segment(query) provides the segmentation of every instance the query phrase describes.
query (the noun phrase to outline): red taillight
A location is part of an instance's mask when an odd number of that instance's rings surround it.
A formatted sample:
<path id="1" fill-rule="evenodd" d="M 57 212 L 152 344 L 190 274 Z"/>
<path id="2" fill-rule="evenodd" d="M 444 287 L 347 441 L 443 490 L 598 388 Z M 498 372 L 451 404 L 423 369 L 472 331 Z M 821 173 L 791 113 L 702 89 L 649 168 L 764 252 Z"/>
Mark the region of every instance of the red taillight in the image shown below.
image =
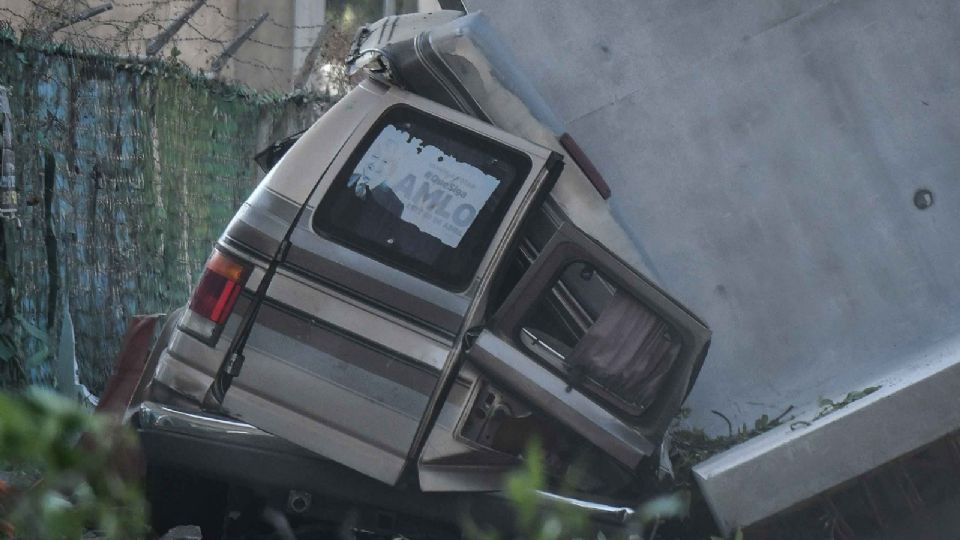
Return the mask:
<path id="1" fill-rule="evenodd" d="M 204 272 L 194 292 L 188 309 L 218 325 L 225 323 L 242 288 L 248 267 L 236 259 L 218 250 L 214 251 L 206 264 Z"/>

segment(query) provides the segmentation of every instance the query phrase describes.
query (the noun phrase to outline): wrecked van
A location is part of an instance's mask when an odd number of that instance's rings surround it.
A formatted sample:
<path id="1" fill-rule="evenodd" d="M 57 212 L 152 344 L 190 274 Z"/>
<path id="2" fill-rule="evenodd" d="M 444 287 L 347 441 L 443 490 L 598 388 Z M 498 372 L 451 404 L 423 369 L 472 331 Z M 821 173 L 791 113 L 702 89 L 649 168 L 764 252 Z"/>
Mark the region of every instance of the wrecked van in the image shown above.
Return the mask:
<path id="1" fill-rule="evenodd" d="M 504 503 L 496 493 L 533 440 L 540 441 L 552 492 L 542 496 L 586 509 L 596 518 L 617 521 L 629 515 L 643 461 L 657 454 L 662 437 L 693 383 L 706 354 L 711 334 L 704 323 L 644 275 L 641 258 L 608 209 L 609 188 L 571 137 L 556 130 L 558 123 L 477 14 L 443 12 L 387 18 L 360 31 L 349 64 L 369 76 L 291 144 L 289 140 L 260 156 L 272 167 L 218 240 L 186 307 L 170 315 L 151 356 L 133 416 L 148 458 L 148 485 L 164 494 L 155 501 L 157 527 L 202 522 L 222 536 L 248 513 L 263 521 L 265 508 L 300 527 L 349 523 L 354 534 L 455 539 L 464 510 L 479 521 L 502 526 Z"/>

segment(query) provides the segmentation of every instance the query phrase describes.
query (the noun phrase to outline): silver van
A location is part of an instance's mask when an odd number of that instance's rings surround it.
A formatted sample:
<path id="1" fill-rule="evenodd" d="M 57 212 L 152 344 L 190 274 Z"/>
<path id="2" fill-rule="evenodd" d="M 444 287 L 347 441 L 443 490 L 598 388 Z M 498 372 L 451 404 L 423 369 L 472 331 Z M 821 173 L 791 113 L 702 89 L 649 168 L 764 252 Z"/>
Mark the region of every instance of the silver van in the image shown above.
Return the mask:
<path id="1" fill-rule="evenodd" d="M 456 522 L 457 512 L 441 510 L 447 505 L 499 490 L 534 438 L 542 444 L 549 481 L 571 501 L 626 505 L 642 461 L 657 453 L 663 435 L 693 383 L 707 350 L 710 334 L 705 324 L 643 275 L 638 253 L 610 214 L 602 178 L 569 136 L 556 134 L 543 120 L 547 109 L 489 35 L 481 16 L 445 12 L 384 19 L 359 34 L 351 61 L 371 75 L 319 119 L 277 161 L 219 238 L 187 306 L 171 319 L 153 355 L 155 368 L 137 420 L 149 461 L 272 488 L 295 514 L 322 498 L 328 513 L 338 499 L 427 522 Z M 233 462 L 239 446 L 255 449 Z"/>

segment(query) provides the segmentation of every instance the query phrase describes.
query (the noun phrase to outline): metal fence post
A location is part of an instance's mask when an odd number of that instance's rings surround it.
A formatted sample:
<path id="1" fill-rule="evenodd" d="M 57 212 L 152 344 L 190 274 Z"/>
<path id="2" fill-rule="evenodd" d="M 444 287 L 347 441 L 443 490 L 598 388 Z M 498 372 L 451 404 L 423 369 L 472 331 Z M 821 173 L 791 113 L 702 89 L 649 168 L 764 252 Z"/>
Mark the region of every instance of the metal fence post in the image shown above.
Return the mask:
<path id="1" fill-rule="evenodd" d="M 195 0 L 193 4 L 171 22 L 171 24 L 166 28 L 149 43 L 146 52 L 147 56 L 153 56 L 157 54 L 195 13 L 205 4 L 206 0 Z"/>
<path id="2" fill-rule="evenodd" d="M 269 16 L 269 12 L 263 12 L 251 26 L 229 44 L 224 50 L 212 63 L 211 68 L 211 73 L 218 73 L 225 65 L 228 59 L 233 56 L 244 42 L 249 39 L 252 35 L 265 20 Z"/>

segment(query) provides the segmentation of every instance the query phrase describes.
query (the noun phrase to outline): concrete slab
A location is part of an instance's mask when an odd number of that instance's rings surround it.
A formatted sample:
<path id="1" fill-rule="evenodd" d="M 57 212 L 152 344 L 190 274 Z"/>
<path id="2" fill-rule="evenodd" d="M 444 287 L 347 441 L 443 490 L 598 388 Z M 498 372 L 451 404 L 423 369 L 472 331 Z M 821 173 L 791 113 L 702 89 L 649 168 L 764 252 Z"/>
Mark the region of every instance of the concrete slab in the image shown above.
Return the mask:
<path id="1" fill-rule="evenodd" d="M 951 433 L 960 423 L 960 401 L 955 390 L 960 386 L 960 338 L 946 343 L 878 382 L 880 390 L 804 427 L 793 430 L 786 426 L 753 439 L 694 467 L 694 475 L 722 530 L 727 533 L 749 525 L 792 506 Z"/>
<path id="2" fill-rule="evenodd" d="M 465 0 L 468 11 L 483 10 L 613 188 L 612 206 L 653 268 L 654 278 L 706 319 L 714 331 L 714 344 L 690 400 L 691 422 L 714 433 L 726 432 L 726 424 L 708 411 L 719 410 L 736 423 L 750 423 L 764 413 L 775 417 L 788 405 L 811 408 L 820 396 L 837 398 L 887 376 L 960 331 L 960 127 L 960 6 L 954 0 L 663 0 L 588 2 Z M 932 191 L 934 204 L 923 211 L 914 206 L 914 194 L 922 188 Z"/>

